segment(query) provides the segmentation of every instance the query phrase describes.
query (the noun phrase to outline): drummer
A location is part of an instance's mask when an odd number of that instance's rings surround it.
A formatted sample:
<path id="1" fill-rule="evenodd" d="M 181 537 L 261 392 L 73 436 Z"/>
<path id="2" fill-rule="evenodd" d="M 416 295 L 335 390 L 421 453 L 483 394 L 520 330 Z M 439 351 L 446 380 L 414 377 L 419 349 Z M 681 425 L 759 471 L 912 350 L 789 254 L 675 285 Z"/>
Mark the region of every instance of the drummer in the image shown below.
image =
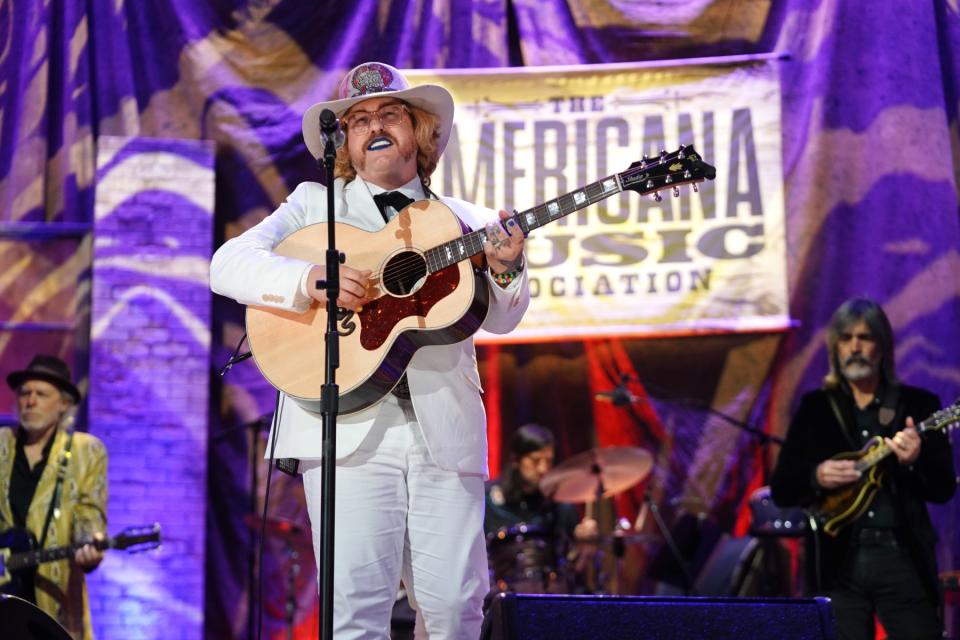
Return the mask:
<path id="1" fill-rule="evenodd" d="M 590 543 L 595 543 L 599 535 L 599 529 L 596 520 L 589 518 L 580 519 L 575 505 L 556 503 L 548 499 L 539 489 L 539 482 L 553 466 L 555 457 L 554 436 L 549 430 L 537 424 L 528 424 L 516 429 L 510 440 L 510 467 L 499 480 L 488 482 L 486 489 L 486 505 L 484 527 L 488 536 L 502 530 L 521 524 L 539 528 L 556 541 L 574 541 L 583 551 L 594 549 Z"/>

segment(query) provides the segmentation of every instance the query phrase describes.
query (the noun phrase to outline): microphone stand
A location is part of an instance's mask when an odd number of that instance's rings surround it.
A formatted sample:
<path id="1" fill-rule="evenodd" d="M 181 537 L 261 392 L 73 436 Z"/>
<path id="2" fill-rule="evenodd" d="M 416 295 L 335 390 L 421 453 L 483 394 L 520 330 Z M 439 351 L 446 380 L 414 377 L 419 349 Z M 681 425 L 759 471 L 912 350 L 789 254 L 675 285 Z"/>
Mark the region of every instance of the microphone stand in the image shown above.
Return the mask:
<path id="1" fill-rule="evenodd" d="M 748 423 L 712 407 L 680 398 L 670 397 L 669 393 L 653 384 L 645 383 L 629 374 L 621 374 L 619 383 L 609 395 L 611 402 L 616 406 L 628 406 L 635 401 L 626 386 L 628 382 L 639 382 L 655 392 L 661 397 L 669 401 L 703 410 L 709 414 L 720 418 L 726 422 L 757 439 L 760 445 L 764 447 L 771 443 L 782 445 L 785 441 L 781 437 L 767 433 Z M 648 486 L 644 496 L 644 501 L 666 543 L 671 554 L 679 566 L 683 574 L 685 595 L 696 595 L 693 578 L 685 560 L 663 519 L 656 504 L 653 500 Z"/>
<path id="2" fill-rule="evenodd" d="M 321 464 L 322 468 L 320 545 L 321 555 L 319 566 L 320 578 L 320 620 L 319 639 L 329 640 L 333 638 L 333 593 L 335 497 L 336 421 L 338 413 L 338 386 L 336 382 L 336 370 L 339 366 L 339 336 L 337 327 L 338 315 L 337 299 L 340 291 L 339 267 L 346 257 L 336 249 L 335 238 L 334 186 L 334 169 L 336 157 L 336 141 L 339 123 L 334 113 L 328 109 L 324 109 L 320 116 L 320 127 L 325 143 L 323 153 L 327 186 L 327 209 L 328 243 L 325 260 L 326 280 L 317 280 L 316 287 L 326 291 L 327 329 L 325 335 L 325 377 L 321 395 L 322 435 Z"/>
<path id="3" fill-rule="evenodd" d="M 620 382 L 610 394 L 610 401 L 616 406 L 627 406 L 635 401 L 626 386 L 627 382 L 635 382 L 642 383 L 647 388 L 652 390 L 663 399 L 677 404 L 702 410 L 721 419 L 735 427 L 755 437 L 764 446 L 771 443 L 782 445 L 785 441 L 782 437 L 767 433 L 748 423 L 707 405 L 684 398 L 671 397 L 664 389 L 625 374 L 621 374 Z"/>
<path id="4" fill-rule="evenodd" d="M 648 483 L 644 496 L 644 501 L 653 517 L 656 525 L 664 539 L 670 552 L 680 569 L 682 573 L 684 584 L 684 596 L 696 595 L 693 578 L 686 560 L 681 552 L 667 526 L 659 512 L 659 509 L 652 497 L 651 492 L 651 487 Z"/>

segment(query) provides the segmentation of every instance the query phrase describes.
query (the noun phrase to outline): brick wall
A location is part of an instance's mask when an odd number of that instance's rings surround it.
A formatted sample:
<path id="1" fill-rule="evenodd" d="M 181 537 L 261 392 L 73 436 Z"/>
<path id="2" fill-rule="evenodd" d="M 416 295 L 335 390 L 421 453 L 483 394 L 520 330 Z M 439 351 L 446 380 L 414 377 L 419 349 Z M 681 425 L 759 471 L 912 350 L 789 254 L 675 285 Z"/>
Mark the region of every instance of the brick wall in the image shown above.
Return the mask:
<path id="1" fill-rule="evenodd" d="M 89 418 L 89 431 L 104 441 L 109 453 L 109 490 L 108 527 L 111 535 L 128 526 L 161 523 L 163 540 L 162 550 L 133 555 L 118 551 L 109 552 L 100 569 L 89 576 L 92 614 L 98 639 L 197 639 L 203 636 L 204 556 L 211 295 L 208 286 L 208 267 L 212 249 L 214 189 L 213 144 L 200 141 L 102 137 L 98 141 L 97 183 L 94 233 Z"/>

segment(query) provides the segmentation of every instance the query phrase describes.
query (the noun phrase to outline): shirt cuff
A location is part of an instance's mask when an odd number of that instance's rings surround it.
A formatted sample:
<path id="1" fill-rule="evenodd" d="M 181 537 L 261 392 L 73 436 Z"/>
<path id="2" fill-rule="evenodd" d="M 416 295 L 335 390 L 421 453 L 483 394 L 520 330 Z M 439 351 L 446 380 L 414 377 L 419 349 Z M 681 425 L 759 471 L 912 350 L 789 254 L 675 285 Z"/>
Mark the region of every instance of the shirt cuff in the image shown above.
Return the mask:
<path id="1" fill-rule="evenodd" d="M 312 300 L 311 296 L 309 294 L 309 276 L 312 269 L 315 265 L 309 263 L 302 273 L 300 280 L 299 288 L 295 297 L 294 306 L 299 309 L 303 309 L 309 306 Z"/>

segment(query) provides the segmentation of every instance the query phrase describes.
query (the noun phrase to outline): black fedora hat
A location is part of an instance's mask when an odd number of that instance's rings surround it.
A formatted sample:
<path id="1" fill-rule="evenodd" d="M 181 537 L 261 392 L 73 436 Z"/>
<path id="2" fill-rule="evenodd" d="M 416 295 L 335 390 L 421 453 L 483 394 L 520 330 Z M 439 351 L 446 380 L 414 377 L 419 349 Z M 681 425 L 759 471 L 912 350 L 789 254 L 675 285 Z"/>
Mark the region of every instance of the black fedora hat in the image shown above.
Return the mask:
<path id="1" fill-rule="evenodd" d="M 69 367 L 64 361 L 54 356 L 38 354 L 32 360 L 25 370 L 12 372 L 7 377 L 8 385 L 16 391 L 26 380 L 42 380 L 50 383 L 71 395 L 75 403 L 80 403 L 81 395 L 77 387 L 72 383 Z"/>

